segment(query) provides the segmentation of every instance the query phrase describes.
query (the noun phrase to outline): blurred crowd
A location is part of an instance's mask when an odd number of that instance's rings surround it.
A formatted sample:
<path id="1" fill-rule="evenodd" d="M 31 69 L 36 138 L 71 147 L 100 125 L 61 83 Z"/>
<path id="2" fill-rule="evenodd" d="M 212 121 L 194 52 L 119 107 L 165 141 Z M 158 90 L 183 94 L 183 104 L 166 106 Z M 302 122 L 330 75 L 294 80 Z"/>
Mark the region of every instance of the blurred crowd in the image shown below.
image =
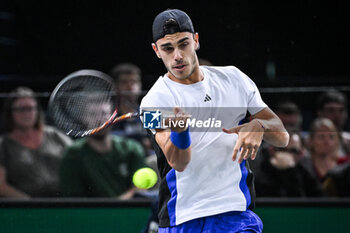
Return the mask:
<path id="1" fill-rule="evenodd" d="M 0 139 L 0 198 L 62 197 L 107 197 L 125 200 L 136 198 L 156 198 L 158 185 L 147 191 L 135 188 L 132 183 L 132 174 L 141 167 L 150 167 L 157 171 L 156 157 L 146 132 L 138 118 L 127 120 L 96 135 L 80 139 L 70 138 L 53 126 L 46 123 L 44 110 L 41 106 L 35 92 L 26 87 L 18 87 L 9 94 L 3 105 L 2 132 Z M 257 197 L 350 197 L 350 133 L 344 130 L 348 117 L 348 101 L 344 93 L 334 90 L 319 94 L 317 101 L 317 110 L 308 130 L 302 130 L 303 114 L 297 103 L 290 101 L 283 101 L 272 107 L 284 124 L 290 135 L 290 142 L 286 148 L 276 148 L 266 143 L 261 145 L 257 158 L 248 162 L 255 175 L 255 187 Z M 142 74 L 139 67 L 130 63 L 122 63 L 112 68 L 109 74 L 115 81 L 119 114 L 136 111 L 142 96 Z M 91 111 L 101 111 L 108 117 L 113 109 L 108 106 L 90 104 Z M 202 64 L 211 65 L 208 61 L 202 60 Z"/>
<path id="2" fill-rule="evenodd" d="M 284 124 L 290 135 L 290 140 L 287 148 L 275 148 L 265 143 L 262 144 L 260 154 L 255 161 L 251 161 L 252 167 L 255 173 L 255 177 L 256 193 L 258 197 L 322 197 L 331 196 L 342 197 L 349 196 L 348 188 L 350 184 L 350 177 L 348 173 L 350 161 L 350 148 L 349 133 L 343 130 L 348 117 L 347 112 L 347 97 L 342 93 L 335 90 L 331 90 L 320 94 L 317 100 L 317 109 L 316 118 L 312 121 L 308 131 L 302 131 L 301 126 L 303 120 L 301 111 L 296 103 L 289 101 L 282 102 L 277 105 L 275 111 Z"/>
<path id="3" fill-rule="evenodd" d="M 68 197 L 108 197 L 123 200 L 134 198 L 152 198 L 156 192 L 157 186 L 152 190 L 145 191 L 135 188 L 132 183 L 132 177 L 135 171 L 144 167 L 156 168 L 155 156 L 148 140 L 147 133 L 143 128 L 140 119 L 135 118 L 128 120 L 88 137 L 78 139 L 69 137 L 46 121 L 47 117 L 34 91 L 27 87 L 20 86 L 11 92 L 4 101 L 2 124 L 2 132 L 0 138 L 0 197 L 9 198 Z M 135 111 L 138 107 L 142 91 L 141 78 L 141 71 L 136 65 L 129 63 L 123 63 L 112 68 L 109 74 L 114 80 L 116 88 L 118 115 Z M 103 122 L 109 118 L 113 110 L 111 104 L 95 104 L 91 101 L 87 107 L 87 111 L 99 112 Z"/>

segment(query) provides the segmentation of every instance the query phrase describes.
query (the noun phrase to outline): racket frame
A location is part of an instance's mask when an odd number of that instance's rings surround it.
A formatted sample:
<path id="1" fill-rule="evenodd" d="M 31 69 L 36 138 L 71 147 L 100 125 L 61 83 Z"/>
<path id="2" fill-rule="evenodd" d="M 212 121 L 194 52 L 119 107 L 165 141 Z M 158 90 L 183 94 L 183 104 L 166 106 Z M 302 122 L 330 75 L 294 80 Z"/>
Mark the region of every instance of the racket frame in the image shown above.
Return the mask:
<path id="1" fill-rule="evenodd" d="M 98 133 L 99 132 L 120 121 L 140 116 L 140 112 L 131 112 L 124 114 L 120 116 L 117 116 L 117 108 L 116 108 L 108 120 L 99 126 L 95 128 L 84 130 L 79 131 L 75 131 L 72 129 L 67 129 L 65 133 L 68 135 L 75 137 L 83 137 Z M 85 70 L 80 70 L 72 73 L 60 81 L 53 91 L 50 97 L 48 107 L 49 105 L 49 110 L 51 109 L 53 104 L 54 104 L 57 94 L 62 86 L 70 80 L 77 77 L 82 76 L 94 76 L 102 79 L 106 81 L 107 82 L 111 83 L 112 87 L 114 86 L 112 79 L 107 75 L 99 71 L 95 70 L 87 69 L 83 69 Z"/>

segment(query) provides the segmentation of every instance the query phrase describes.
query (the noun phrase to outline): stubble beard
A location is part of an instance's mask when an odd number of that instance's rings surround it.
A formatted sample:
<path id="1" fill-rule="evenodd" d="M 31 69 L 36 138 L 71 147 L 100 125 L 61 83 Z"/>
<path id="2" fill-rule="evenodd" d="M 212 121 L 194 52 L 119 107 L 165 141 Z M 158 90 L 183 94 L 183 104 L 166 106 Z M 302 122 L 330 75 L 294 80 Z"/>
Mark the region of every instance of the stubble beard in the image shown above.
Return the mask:
<path id="1" fill-rule="evenodd" d="M 171 71 L 170 67 L 169 67 L 165 65 L 169 73 L 173 75 L 176 78 L 180 80 L 184 80 L 191 76 L 195 71 L 196 63 L 196 56 L 195 54 L 192 58 L 192 63 L 191 61 L 192 69 L 189 74 L 183 77 L 179 77 L 177 76 L 172 72 Z"/>

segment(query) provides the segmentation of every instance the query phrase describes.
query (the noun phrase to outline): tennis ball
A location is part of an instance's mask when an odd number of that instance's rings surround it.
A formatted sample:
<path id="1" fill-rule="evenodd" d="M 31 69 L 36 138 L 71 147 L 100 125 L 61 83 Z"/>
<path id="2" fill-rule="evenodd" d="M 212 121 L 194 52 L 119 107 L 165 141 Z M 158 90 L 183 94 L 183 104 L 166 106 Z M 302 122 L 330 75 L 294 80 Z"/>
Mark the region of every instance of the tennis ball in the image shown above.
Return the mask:
<path id="1" fill-rule="evenodd" d="M 155 171 L 150 168 L 141 168 L 134 173 L 133 178 L 133 182 L 136 187 L 143 189 L 148 189 L 152 187 L 156 184 L 157 180 L 157 175 Z"/>

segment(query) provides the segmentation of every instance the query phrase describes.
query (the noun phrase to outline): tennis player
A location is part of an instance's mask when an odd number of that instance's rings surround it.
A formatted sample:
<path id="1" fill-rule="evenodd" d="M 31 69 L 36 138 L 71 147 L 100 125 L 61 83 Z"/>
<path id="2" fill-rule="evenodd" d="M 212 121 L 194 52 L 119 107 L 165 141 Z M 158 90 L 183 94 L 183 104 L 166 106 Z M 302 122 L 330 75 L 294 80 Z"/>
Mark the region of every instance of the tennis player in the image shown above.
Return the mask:
<path id="1" fill-rule="evenodd" d="M 261 220 L 252 210 L 254 206 L 254 195 L 253 176 L 248 166 L 247 158 L 254 158 L 263 139 L 276 147 L 284 147 L 288 144 L 289 136 L 280 120 L 263 101 L 256 86 L 252 80 L 234 66 L 219 67 L 207 66 L 199 66 L 196 51 L 199 47 L 199 36 L 195 31 L 190 18 L 184 11 L 173 9 L 161 12 L 153 21 L 153 49 L 156 54 L 163 62 L 168 71 L 165 75 L 159 78 L 143 99 L 141 105 L 141 110 L 174 107 L 175 121 L 187 120 L 184 109 L 212 109 L 213 114 L 219 114 L 222 109 L 227 109 L 223 121 L 224 129 L 216 130 L 204 129 L 196 130 L 187 125 L 173 124 L 170 130 L 151 130 L 155 149 L 158 157 L 158 166 L 161 176 L 161 184 L 159 192 L 159 232 L 262 232 L 263 225 Z M 247 123 L 238 125 L 247 112 L 251 114 L 252 120 Z"/>

